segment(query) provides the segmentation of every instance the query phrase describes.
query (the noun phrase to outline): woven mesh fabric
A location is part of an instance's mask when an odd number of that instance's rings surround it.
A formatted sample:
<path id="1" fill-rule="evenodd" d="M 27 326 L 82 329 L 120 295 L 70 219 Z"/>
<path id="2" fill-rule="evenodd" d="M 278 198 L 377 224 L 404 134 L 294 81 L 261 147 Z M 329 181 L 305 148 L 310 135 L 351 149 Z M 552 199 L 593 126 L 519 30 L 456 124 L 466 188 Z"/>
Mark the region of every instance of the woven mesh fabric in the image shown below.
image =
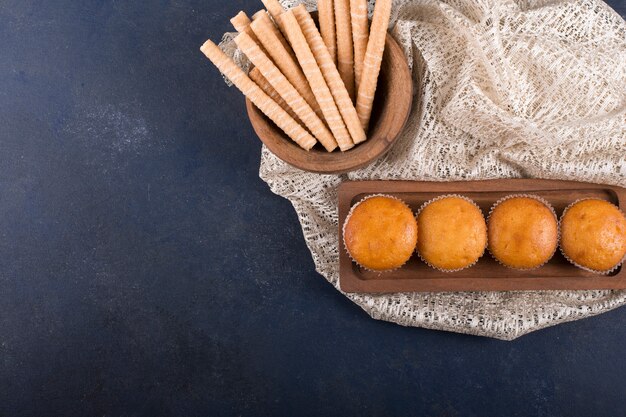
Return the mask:
<path id="1" fill-rule="evenodd" d="M 275 193 L 290 200 L 298 215 L 305 239 L 319 273 L 338 289 L 338 239 L 337 186 L 344 180 L 389 179 L 444 181 L 522 177 L 577 180 L 625 186 L 626 179 L 626 22 L 600 0 L 552 1 L 521 0 L 395 0 L 392 16 L 392 34 L 403 48 L 412 70 L 417 93 L 407 126 L 389 154 L 364 168 L 342 176 L 307 173 L 287 165 L 263 148 L 260 175 Z M 344 294 L 374 318 L 404 325 L 479 335 L 510 340 L 538 329 L 603 313 L 626 303 L 626 291 L 545 291 L 527 292 L 408 293 L 379 295 Z M 245 68 L 246 60 L 233 45 L 232 35 L 226 34 L 221 46 Z M 300 1 L 282 1 L 289 8 Z M 315 1 L 307 1 L 307 6 L 313 10 Z"/>

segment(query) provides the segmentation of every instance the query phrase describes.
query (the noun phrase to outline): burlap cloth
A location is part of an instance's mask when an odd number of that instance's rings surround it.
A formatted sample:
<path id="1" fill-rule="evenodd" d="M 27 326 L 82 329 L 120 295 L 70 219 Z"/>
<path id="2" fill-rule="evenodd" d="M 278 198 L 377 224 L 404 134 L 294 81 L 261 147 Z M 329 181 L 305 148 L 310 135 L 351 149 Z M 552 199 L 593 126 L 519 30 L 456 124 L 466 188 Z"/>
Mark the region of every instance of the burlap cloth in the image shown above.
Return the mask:
<path id="1" fill-rule="evenodd" d="M 399 140 L 388 154 L 366 168 L 341 176 L 311 174 L 291 167 L 263 149 L 259 175 L 275 193 L 290 200 L 297 213 L 317 271 L 338 289 L 338 238 L 337 187 L 343 180 L 399 179 L 444 181 L 520 177 L 580 180 L 624 186 L 626 182 L 626 22 L 600 0 L 555 1 L 513 0 L 395 0 L 392 18 L 392 33 L 403 47 L 412 70 L 417 93 L 408 123 Z M 411 326 L 458 332 L 510 340 L 538 329 L 603 313 L 626 303 L 626 291 L 543 291 L 523 292 L 405 293 L 380 295 L 344 294 L 374 318 Z M 226 34 L 221 46 L 243 66 L 247 63 L 232 42 L 232 34 Z M 282 1 L 289 8 L 300 1 Z M 310 9 L 315 8 L 315 1 L 305 2 Z"/>

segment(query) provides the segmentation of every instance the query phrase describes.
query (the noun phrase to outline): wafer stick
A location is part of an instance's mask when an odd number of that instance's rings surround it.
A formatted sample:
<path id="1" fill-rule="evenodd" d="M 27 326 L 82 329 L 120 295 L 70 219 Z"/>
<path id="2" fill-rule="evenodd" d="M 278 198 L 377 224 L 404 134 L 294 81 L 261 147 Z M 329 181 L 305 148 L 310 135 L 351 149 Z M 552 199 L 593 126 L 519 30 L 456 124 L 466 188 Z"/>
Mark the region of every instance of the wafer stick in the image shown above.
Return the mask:
<path id="1" fill-rule="evenodd" d="M 367 131 L 371 114 L 376 89 L 384 50 L 391 9 L 392 0 L 378 0 L 375 5 L 370 34 L 365 56 L 357 100 L 356 108 L 363 128 Z"/>
<path id="2" fill-rule="evenodd" d="M 318 0 L 318 16 L 321 35 L 328 50 L 331 56 L 333 63 L 337 64 L 336 39 L 334 9 L 333 0 Z"/>
<path id="3" fill-rule="evenodd" d="M 257 12 L 252 16 L 253 21 L 260 19 L 265 19 L 271 24 L 263 23 L 268 26 L 274 33 L 283 46 L 290 54 L 295 60 L 295 56 L 289 44 L 280 31 L 271 20 L 269 16 L 265 10 L 261 10 Z"/>
<path id="4" fill-rule="evenodd" d="M 367 0 L 350 0 L 350 13 L 351 19 L 354 54 L 355 88 L 357 92 L 359 87 L 361 74 L 369 36 L 368 27 L 368 17 Z"/>
<path id="5" fill-rule="evenodd" d="M 295 113 L 283 99 L 280 95 L 262 75 L 258 68 L 254 67 L 248 74 L 251 80 L 255 82 L 261 89 L 296 121 L 303 125 L 300 121 Z"/>
<path id="6" fill-rule="evenodd" d="M 295 142 L 305 150 L 309 150 L 315 145 L 316 140 L 285 111 L 260 89 L 229 57 L 224 54 L 220 48 L 211 41 L 207 40 L 200 49 L 227 78 L 254 104 Z"/>
<path id="7" fill-rule="evenodd" d="M 241 11 L 240 11 L 237 15 L 230 19 L 230 21 L 233 26 L 237 32 L 242 32 L 244 31 L 246 27 L 250 25 L 251 21 L 248 17 L 245 12 Z"/>
<path id="8" fill-rule="evenodd" d="M 253 68 L 248 75 L 261 89 L 295 120 L 301 124 L 297 116 L 289 106 L 282 98 L 265 78 L 261 74 L 257 68 Z M 240 33 L 246 33 L 249 35 L 259 44 L 258 40 L 250 27 L 251 21 L 248 17 L 245 12 L 241 11 L 230 20 L 234 28 Z M 265 10 L 258 10 L 252 17 L 253 21 L 262 15 L 267 15 Z"/>
<path id="9" fill-rule="evenodd" d="M 261 16 L 267 13 L 265 9 L 262 9 L 256 12 L 252 15 L 252 19 L 253 21 L 257 19 Z"/>
<path id="10" fill-rule="evenodd" d="M 317 28 L 313 19 L 305 7 L 302 4 L 292 10 L 300 26 L 308 44 L 320 68 L 337 106 L 354 143 L 357 144 L 366 140 L 366 134 L 362 127 L 353 103 L 349 96 L 337 69 L 333 62 L 329 52 Z"/>
<path id="11" fill-rule="evenodd" d="M 340 75 L 352 100 L 355 98 L 354 75 L 353 43 L 351 29 L 349 0 L 334 0 L 334 7 L 336 27 L 337 53 L 337 64 Z"/>
<path id="12" fill-rule="evenodd" d="M 231 23 L 237 32 L 242 33 L 246 33 L 249 35 L 258 43 L 258 40 L 254 34 L 250 26 L 251 21 L 245 12 L 241 11 L 230 20 Z"/>
<path id="13" fill-rule="evenodd" d="M 262 0 L 262 2 L 272 17 L 272 18 L 277 19 L 281 14 L 285 12 L 285 10 L 282 6 L 278 1 L 279 0 Z"/>
<path id="14" fill-rule="evenodd" d="M 265 7 L 272 18 L 276 23 L 282 32 L 285 33 L 285 32 L 279 20 L 280 15 L 285 12 L 285 10 L 280 3 L 276 0 L 262 0 Z"/>
<path id="15" fill-rule="evenodd" d="M 327 151 L 331 152 L 338 146 L 332 134 L 320 119 L 287 79 L 253 40 L 250 36 L 245 33 L 241 33 L 235 38 L 235 42 L 248 58 L 293 110 L 300 119 L 313 134 L 320 143 L 325 147 Z"/>
<path id="16" fill-rule="evenodd" d="M 324 118 L 323 114 L 307 79 L 295 58 L 289 52 L 289 51 L 282 46 L 273 30 L 275 28 L 268 15 L 261 16 L 250 25 L 251 28 L 269 55 L 288 80 L 302 96 L 320 118 Z"/>
<path id="17" fill-rule="evenodd" d="M 284 13 L 279 17 L 286 32 L 291 45 L 306 76 L 324 115 L 326 122 L 333 133 L 339 146 L 342 151 L 348 150 L 354 146 L 349 133 L 346 128 L 329 89 L 324 78 L 308 45 L 305 37 L 292 11 L 291 10 Z"/>

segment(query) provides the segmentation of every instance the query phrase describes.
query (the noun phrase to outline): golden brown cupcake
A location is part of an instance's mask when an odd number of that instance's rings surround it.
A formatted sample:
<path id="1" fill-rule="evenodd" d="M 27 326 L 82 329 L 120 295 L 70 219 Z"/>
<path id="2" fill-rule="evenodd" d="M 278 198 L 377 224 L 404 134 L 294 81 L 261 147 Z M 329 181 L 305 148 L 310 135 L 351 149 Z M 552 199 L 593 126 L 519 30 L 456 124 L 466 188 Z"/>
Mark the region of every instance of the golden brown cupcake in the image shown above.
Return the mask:
<path id="1" fill-rule="evenodd" d="M 395 269 L 400 267 L 408 261 L 415 249 L 418 232 L 416 221 L 410 208 L 400 200 L 390 196 L 374 195 L 363 200 L 353 207 L 346 219 L 343 228 L 343 236 L 344 244 L 351 258 L 360 265 L 368 269 L 376 271 L 386 271 Z"/>
<path id="2" fill-rule="evenodd" d="M 473 265 L 484 253 L 487 241 L 487 236 L 485 220 L 480 208 L 468 199 L 460 196 L 443 196 L 424 204 L 417 217 L 418 228 L 420 232 L 417 249 L 420 256 L 426 263 L 435 268 L 443 271 L 450 272 L 466 268 Z"/>
<path id="3" fill-rule="evenodd" d="M 574 203 L 566 209 L 561 219 L 561 240 L 560 245 L 563 255 L 575 265 L 594 272 L 603 273 L 608 273 L 622 263 L 626 254 L 626 219 L 623 213 L 614 205 L 607 201 L 595 199 L 586 199 Z"/>
<path id="4" fill-rule="evenodd" d="M 545 200 L 535 196 L 510 196 L 496 203 L 490 213 L 488 220 L 489 250 L 495 259 L 505 266 L 517 269 L 532 269 L 540 267 L 550 260 L 554 254 L 558 245 L 558 222 L 554 211 Z"/>

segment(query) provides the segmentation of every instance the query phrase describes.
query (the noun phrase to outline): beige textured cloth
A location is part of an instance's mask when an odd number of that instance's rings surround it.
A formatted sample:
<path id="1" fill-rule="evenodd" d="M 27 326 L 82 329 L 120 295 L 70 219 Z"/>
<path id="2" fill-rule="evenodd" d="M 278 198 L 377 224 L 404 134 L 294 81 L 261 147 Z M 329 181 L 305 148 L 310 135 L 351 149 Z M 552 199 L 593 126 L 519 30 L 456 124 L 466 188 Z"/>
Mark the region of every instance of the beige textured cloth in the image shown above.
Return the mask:
<path id="1" fill-rule="evenodd" d="M 343 176 L 310 174 L 291 167 L 263 148 L 260 175 L 273 192 L 290 200 L 297 212 L 318 272 L 338 289 L 337 185 L 344 180 L 387 179 L 438 180 L 442 181 L 520 177 L 570 179 L 626 186 L 626 21 L 600 0 L 553 1 L 514 0 L 395 0 L 392 18 L 393 35 L 403 47 L 413 72 L 417 96 L 407 125 L 397 143 L 386 156 L 367 167 Z M 405 325 L 465 333 L 510 340 L 538 329 L 603 313 L 626 303 L 626 291 L 552 291 L 532 292 L 409 293 L 380 295 L 345 294 L 374 318 Z M 221 45 L 245 66 L 245 61 L 234 48 L 228 33 Z M 288 7 L 299 1 L 282 1 Z M 306 2 L 311 10 L 315 2 Z"/>

